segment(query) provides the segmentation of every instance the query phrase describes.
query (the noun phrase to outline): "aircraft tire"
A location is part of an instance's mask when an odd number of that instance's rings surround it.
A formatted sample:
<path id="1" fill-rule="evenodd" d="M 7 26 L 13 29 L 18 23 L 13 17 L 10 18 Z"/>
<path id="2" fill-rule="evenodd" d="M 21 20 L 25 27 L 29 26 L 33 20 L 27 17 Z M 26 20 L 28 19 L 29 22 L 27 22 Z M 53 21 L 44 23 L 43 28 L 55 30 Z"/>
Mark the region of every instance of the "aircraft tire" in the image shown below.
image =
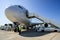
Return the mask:
<path id="1" fill-rule="evenodd" d="M 14 32 L 17 32 L 16 28 L 15 30 L 14 28 Z"/>
<path id="2" fill-rule="evenodd" d="M 44 30 L 41 30 L 41 32 L 44 32 Z"/>

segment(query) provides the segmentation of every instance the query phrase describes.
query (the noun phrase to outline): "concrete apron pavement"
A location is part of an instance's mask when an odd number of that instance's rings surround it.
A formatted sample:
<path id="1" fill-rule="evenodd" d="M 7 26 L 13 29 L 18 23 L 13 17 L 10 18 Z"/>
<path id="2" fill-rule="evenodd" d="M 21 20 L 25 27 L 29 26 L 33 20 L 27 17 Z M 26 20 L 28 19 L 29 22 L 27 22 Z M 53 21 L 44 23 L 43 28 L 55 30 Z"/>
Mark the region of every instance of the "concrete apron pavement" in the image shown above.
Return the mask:
<path id="1" fill-rule="evenodd" d="M 0 40 L 60 40 L 60 33 L 58 32 L 54 32 L 42 35 L 38 36 L 35 34 L 36 36 L 35 37 L 33 36 L 32 37 L 30 36 L 31 37 L 25 36 L 30 34 L 32 35 L 34 35 L 33 32 L 29 33 L 28 32 L 23 34 L 22 32 L 22 35 L 19 35 L 18 32 L 14 33 L 16 32 L 8 31 L 4 31 L 0 30 Z M 39 33 L 40 35 L 40 32 Z M 44 32 L 43 31 L 43 33 L 44 33 Z M 28 33 L 28 34 L 27 35 L 27 33 Z"/>

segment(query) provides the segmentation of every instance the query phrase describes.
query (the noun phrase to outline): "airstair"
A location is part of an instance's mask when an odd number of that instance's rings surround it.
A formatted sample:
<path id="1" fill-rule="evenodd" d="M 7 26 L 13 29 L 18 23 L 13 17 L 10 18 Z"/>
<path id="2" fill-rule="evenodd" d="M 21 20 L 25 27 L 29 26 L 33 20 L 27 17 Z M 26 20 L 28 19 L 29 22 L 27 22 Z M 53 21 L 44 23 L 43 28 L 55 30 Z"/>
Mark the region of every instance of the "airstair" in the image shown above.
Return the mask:
<path id="1" fill-rule="evenodd" d="M 60 28 L 60 25 L 57 23 L 51 20 L 49 20 L 46 18 L 39 15 L 34 14 L 33 16 L 34 16 L 38 19 L 45 23 L 47 23 L 51 25 L 56 28 Z"/>

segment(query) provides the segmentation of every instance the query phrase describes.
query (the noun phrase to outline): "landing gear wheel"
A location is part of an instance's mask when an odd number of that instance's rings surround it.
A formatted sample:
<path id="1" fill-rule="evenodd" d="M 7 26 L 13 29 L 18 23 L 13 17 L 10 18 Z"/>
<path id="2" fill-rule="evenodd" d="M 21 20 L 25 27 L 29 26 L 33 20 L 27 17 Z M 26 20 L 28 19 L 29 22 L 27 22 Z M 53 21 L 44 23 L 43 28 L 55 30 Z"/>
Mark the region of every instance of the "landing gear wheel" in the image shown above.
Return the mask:
<path id="1" fill-rule="evenodd" d="M 14 32 L 17 32 L 16 28 L 15 30 L 14 28 Z"/>
<path id="2" fill-rule="evenodd" d="M 41 30 L 41 32 L 44 32 L 44 30 Z"/>

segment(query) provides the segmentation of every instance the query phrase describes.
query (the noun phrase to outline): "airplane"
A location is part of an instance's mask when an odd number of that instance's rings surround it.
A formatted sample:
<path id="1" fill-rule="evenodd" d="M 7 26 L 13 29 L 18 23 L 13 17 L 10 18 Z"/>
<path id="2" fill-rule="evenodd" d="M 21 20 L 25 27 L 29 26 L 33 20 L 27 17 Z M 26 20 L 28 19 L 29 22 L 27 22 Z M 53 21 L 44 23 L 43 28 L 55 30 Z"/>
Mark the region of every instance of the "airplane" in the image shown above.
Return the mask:
<path id="1" fill-rule="evenodd" d="M 30 14 L 27 9 L 26 9 L 23 7 L 19 5 L 15 5 L 11 6 L 7 8 L 6 9 L 5 11 L 6 17 L 16 25 L 19 25 L 20 24 L 26 27 L 27 30 L 29 30 L 29 27 L 34 28 L 32 27 L 41 23 L 30 23 L 32 22 L 28 19 L 32 18 L 36 18 L 42 21 L 46 28 L 47 26 L 48 28 L 48 23 L 55 26 L 56 27 L 57 27 L 59 26 L 55 24 L 45 18 L 41 16 L 35 15 L 37 14 L 33 15 L 28 15 Z"/>

